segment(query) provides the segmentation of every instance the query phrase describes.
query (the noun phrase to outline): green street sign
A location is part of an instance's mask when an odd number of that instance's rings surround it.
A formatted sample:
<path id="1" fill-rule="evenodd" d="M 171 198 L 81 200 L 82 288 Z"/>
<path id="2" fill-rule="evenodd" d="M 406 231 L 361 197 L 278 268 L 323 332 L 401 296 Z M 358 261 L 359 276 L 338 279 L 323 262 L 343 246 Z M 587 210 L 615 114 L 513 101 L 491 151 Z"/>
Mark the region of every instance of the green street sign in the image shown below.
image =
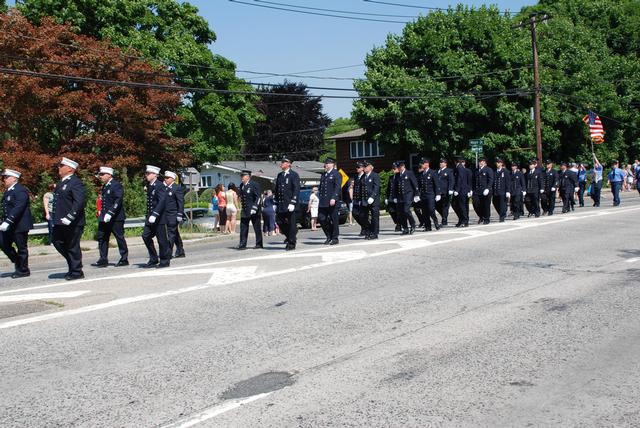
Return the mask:
<path id="1" fill-rule="evenodd" d="M 484 140 L 482 139 L 473 139 L 471 140 L 470 141 L 470 148 L 475 151 L 476 150 L 482 150 L 484 144 Z"/>

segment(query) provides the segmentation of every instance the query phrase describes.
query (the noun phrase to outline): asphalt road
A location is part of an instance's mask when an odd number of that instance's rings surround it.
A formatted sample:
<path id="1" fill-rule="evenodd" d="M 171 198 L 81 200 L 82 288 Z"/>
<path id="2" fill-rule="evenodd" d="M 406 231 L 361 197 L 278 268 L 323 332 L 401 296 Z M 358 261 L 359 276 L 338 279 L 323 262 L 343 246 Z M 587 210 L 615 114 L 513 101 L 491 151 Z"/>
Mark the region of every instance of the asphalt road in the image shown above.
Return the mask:
<path id="1" fill-rule="evenodd" d="M 55 277 L 64 271 L 59 256 L 33 257 L 33 277 L 21 280 L 0 279 L 0 427 L 156 427 L 219 426 L 223 427 L 410 426 L 640 426 L 640 260 L 639 197 L 628 194 L 621 207 L 581 208 L 570 214 L 423 233 L 403 237 L 386 228 L 377 242 L 361 240 L 355 227 L 343 227 L 340 246 L 325 247 L 320 232 L 301 232 L 299 250 L 285 253 L 281 238 L 268 238 L 267 249 L 237 252 L 228 238 L 187 243 L 188 258 L 174 261 L 170 269 L 148 271 L 134 267 L 86 270 L 87 279 L 68 283 Z M 133 248 L 131 262 L 145 262 L 143 247 Z M 88 265 L 96 252 L 85 255 Z"/>

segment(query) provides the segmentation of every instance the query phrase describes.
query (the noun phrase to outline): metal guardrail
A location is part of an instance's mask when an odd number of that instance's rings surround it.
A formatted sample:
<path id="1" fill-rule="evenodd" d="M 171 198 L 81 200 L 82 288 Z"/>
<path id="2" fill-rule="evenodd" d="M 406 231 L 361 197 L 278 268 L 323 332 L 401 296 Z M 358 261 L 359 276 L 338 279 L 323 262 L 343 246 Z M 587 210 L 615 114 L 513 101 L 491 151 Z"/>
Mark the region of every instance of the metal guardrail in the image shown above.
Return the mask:
<path id="1" fill-rule="evenodd" d="M 46 235 L 48 234 L 48 223 L 46 222 L 34 224 L 34 229 L 29 231 L 29 235 L 35 236 Z M 126 228 L 133 228 L 144 227 L 145 223 L 145 217 L 126 218 L 124 226 Z M 194 208 L 192 209 L 186 209 L 185 212 L 188 220 L 191 212 L 193 212 L 193 219 L 201 218 L 206 216 L 208 212 L 208 208 Z"/>

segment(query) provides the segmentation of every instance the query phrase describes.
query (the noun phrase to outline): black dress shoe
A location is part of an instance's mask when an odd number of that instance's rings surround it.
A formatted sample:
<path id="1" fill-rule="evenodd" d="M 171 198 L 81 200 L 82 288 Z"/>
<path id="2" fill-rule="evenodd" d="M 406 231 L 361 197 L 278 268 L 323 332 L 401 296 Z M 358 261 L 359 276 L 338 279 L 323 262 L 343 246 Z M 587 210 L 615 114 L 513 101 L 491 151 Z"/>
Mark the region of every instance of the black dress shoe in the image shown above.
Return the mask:
<path id="1" fill-rule="evenodd" d="M 30 276 L 30 272 L 14 272 L 11 276 L 12 279 L 22 278 L 24 277 L 28 277 Z"/>
<path id="2" fill-rule="evenodd" d="M 400 225 L 396 225 L 395 227 L 395 231 L 398 232 L 402 230 L 402 227 Z"/>
<path id="3" fill-rule="evenodd" d="M 402 235 L 407 235 L 409 234 L 409 230 L 407 228 L 406 230 L 402 230 Z"/>
<path id="4" fill-rule="evenodd" d="M 378 235 L 369 235 L 368 239 L 373 240 L 374 240 L 378 239 Z"/>
<path id="5" fill-rule="evenodd" d="M 441 225 L 436 223 L 435 226 L 434 224 L 436 230 L 440 230 L 441 226 Z"/>
<path id="6" fill-rule="evenodd" d="M 261 243 L 260 245 L 256 245 L 252 248 L 255 249 L 263 249 L 263 245 Z"/>
<path id="7" fill-rule="evenodd" d="M 239 250 L 245 250 L 248 248 L 245 246 L 237 246 L 236 249 Z"/>
<path id="8" fill-rule="evenodd" d="M 339 244 L 339 240 L 338 239 L 334 239 L 330 241 L 330 245 L 335 245 Z"/>
<path id="9" fill-rule="evenodd" d="M 463 223 L 459 222 L 454 226 L 457 228 L 461 227 L 463 225 L 461 224 Z"/>
<path id="10" fill-rule="evenodd" d="M 290 251 L 295 250 L 296 247 L 295 244 L 288 244 L 285 249 L 286 251 Z"/>
<path id="11" fill-rule="evenodd" d="M 485 220 L 484 219 L 483 224 L 486 225 L 490 224 L 490 220 Z"/>
<path id="12" fill-rule="evenodd" d="M 115 266 L 117 267 L 128 266 L 129 264 L 128 260 L 120 260 Z"/>
<path id="13" fill-rule="evenodd" d="M 324 241 L 324 245 L 330 245 L 331 243 L 331 239 L 327 238 L 329 239 L 327 239 Z"/>
<path id="14" fill-rule="evenodd" d="M 481 218 L 478 219 L 478 224 L 482 224 L 484 220 Z"/>
<path id="15" fill-rule="evenodd" d="M 82 273 L 76 274 L 68 274 L 65 276 L 65 280 L 69 281 L 83 279 L 85 278 L 84 273 L 80 272 Z"/>
<path id="16" fill-rule="evenodd" d="M 159 262 L 156 260 L 149 260 L 149 261 L 141 267 L 146 268 L 151 268 L 156 266 Z"/>
<path id="17" fill-rule="evenodd" d="M 366 233 L 363 231 L 362 230 L 359 234 L 360 237 L 365 236 L 366 236 Z"/>
<path id="18" fill-rule="evenodd" d="M 432 230 L 432 228 L 428 227 L 430 228 L 425 227 L 424 230 L 426 232 L 431 232 Z"/>
<path id="19" fill-rule="evenodd" d="M 465 228 L 470 226 L 469 225 L 468 223 L 467 223 L 465 223 L 460 226 Z"/>
<path id="20" fill-rule="evenodd" d="M 157 269 L 164 268 L 170 267 L 170 263 L 168 262 L 164 263 L 160 263 L 155 267 L 159 268 Z"/>
<path id="21" fill-rule="evenodd" d="M 100 260 L 96 262 L 91 264 L 91 266 L 101 268 L 108 267 L 108 261 L 100 261 Z"/>
<path id="22" fill-rule="evenodd" d="M 410 227 L 409 230 L 409 234 L 413 234 L 415 231 L 415 227 Z"/>
<path id="23" fill-rule="evenodd" d="M 180 253 L 179 253 L 173 256 L 173 258 L 185 258 L 186 256 L 184 252 Z"/>
<path id="24" fill-rule="evenodd" d="M 288 239 L 285 239 L 283 242 L 284 244 L 288 244 Z"/>

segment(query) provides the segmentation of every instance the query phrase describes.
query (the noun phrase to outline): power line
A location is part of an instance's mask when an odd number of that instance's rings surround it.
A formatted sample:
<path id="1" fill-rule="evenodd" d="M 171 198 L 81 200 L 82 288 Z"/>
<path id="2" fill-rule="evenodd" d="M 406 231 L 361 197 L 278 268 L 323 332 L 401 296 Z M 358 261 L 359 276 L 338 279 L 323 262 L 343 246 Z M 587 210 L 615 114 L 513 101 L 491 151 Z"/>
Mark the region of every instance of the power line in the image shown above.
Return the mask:
<path id="1" fill-rule="evenodd" d="M 355 11 L 349 11 L 330 9 L 311 7 L 305 6 L 301 6 L 285 3 L 281 3 L 264 0 L 254 0 L 255 2 L 262 3 L 279 6 L 291 7 L 299 9 L 312 10 L 324 12 L 332 12 L 344 14 L 349 14 L 367 16 L 391 17 L 394 18 L 408 18 L 415 19 L 419 16 L 401 15 L 387 14 L 371 13 Z"/>
<path id="2" fill-rule="evenodd" d="M 379 22 L 386 23 L 408 24 L 406 21 L 402 21 L 386 20 L 370 18 L 364 18 L 351 16 L 347 16 L 325 13 L 305 11 L 306 10 L 299 10 L 280 7 L 264 5 L 260 4 L 252 3 L 236 0 L 229 0 L 230 2 L 240 4 L 256 7 L 267 8 L 265 9 L 286 11 L 309 15 L 331 17 L 338 18 L 361 21 Z"/>
<path id="3" fill-rule="evenodd" d="M 391 2 L 384 1 L 370 0 L 362 0 L 369 3 L 380 4 L 390 6 L 404 7 L 407 8 L 422 9 L 434 11 L 450 11 L 456 9 L 451 8 L 429 7 L 425 6 L 413 5 Z M 496 11 L 500 14 L 512 14 L 508 9 L 504 11 Z"/>
<path id="4" fill-rule="evenodd" d="M 330 95 L 294 94 L 237 90 L 191 87 L 185 87 L 173 85 L 126 81 L 92 78 L 78 76 L 39 72 L 0 67 L 0 74 L 16 75 L 57 80 L 100 84 L 110 86 L 116 86 L 180 92 L 195 92 L 229 94 L 254 95 L 299 98 L 351 99 L 378 100 L 410 100 L 431 99 L 435 97 L 458 97 L 490 95 L 502 96 L 519 95 L 529 90 L 513 88 L 503 90 L 485 91 L 472 91 L 457 93 L 432 92 L 428 95 L 404 96 L 366 96 Z"/>

